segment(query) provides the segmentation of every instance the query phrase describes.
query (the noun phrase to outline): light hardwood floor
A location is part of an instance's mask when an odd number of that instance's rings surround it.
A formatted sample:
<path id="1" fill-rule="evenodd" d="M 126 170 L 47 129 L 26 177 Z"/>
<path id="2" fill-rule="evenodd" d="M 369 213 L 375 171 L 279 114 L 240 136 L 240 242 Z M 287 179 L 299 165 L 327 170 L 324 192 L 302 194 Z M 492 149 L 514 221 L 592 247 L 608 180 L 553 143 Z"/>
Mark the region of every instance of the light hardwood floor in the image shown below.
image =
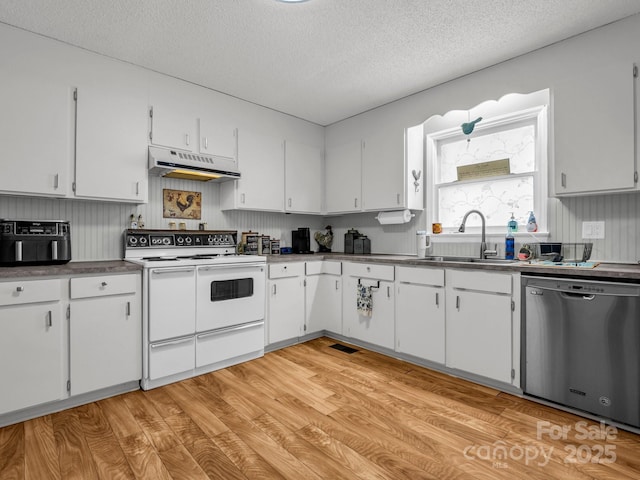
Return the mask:
<path id="1" fill-rule="evenodd" d="M 334 340 L 322 338 L 267 354 L 263 358 L 154 390 L 134 392 L 0 429 L 0 479 L 225 479 L 483 479 L 640 479 L 640 436 L 622 430 L 603 432 L 598 423 L 362 349 L 352 355 L 330 348 Z"/>

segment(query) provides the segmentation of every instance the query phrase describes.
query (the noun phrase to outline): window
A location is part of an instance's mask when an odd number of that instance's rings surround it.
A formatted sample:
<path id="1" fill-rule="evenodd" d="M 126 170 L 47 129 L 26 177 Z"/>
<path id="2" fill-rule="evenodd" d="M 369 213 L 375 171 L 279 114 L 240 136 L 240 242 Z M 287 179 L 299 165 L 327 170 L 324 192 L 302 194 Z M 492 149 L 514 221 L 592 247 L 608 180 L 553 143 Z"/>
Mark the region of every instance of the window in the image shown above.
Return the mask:
<path id="1" fill-rule="evenodd" d="M 504 235 L 512 211 L 519 224 L 519 231 L 523 231 L 530 211 L 535 212 L 540 231 L 546 231 L 547 179 L 546 175 L 547 153 L 547 104 L 516 110 L 518 102 L 511 99 L 505 113 L 504 105 L 500 114 L 487 118 L 483 115 L 472 115 L 465 112 L 457 112 L 457 120 L 464 114 L 463 121 L 448 120 L 456 125 L 429 132 L 429 121 L 425 123 L 427 147 L 427 223 L 438 222 L 442 224 L 444 233 L 457 232 L 465 213 L 475 208 L 484 214 L 488 233 Z M 493 172 L 483 171 L 460 177 L 459 167 L 478 165 L 503 159 L 502 166 L 507 168 Z M 462 131 L 460 124 L 478 116 L 483 116 L 471 135 L 467 136 Z M 470 215 L 467 222 L 467 232 L 479 232 L 481 223 L 479 216 Z M 484 104 L 473 109 L 474 113 L 491 107 Z M 445 122 L 433 122 L 439 126 Z"/>

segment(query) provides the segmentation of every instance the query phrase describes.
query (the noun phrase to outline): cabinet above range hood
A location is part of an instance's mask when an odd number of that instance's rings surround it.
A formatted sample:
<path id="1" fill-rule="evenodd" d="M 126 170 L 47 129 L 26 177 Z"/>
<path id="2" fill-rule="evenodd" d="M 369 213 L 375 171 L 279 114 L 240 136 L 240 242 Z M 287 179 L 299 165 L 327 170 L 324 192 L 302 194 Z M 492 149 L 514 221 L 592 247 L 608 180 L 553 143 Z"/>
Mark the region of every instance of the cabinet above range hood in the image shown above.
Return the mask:
<path id="1" fill-rule="evenodd" d="M 149 172 L 154 175 L 166 177 L 209 182 L 207 181 L 220 182 L 240 179 L 241 175 L 233 159 L 224 157 L 192 153 L 173 149 L 149 146 Z"/>

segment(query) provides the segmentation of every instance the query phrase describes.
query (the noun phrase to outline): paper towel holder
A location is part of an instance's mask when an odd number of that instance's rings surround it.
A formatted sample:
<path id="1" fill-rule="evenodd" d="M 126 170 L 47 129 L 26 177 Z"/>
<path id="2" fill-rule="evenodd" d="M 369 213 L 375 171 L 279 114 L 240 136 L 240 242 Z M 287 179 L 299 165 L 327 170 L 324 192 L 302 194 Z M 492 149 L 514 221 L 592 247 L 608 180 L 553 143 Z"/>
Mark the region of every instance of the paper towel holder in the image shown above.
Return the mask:
<path id="1" fill-rule="evenodd" d="M 382 212 L 379 212 L 375 218 L 381 225 L 392 224 L 402 224 L 410 222 L 411 218 L 415 217 L 415 214 L 411 213 L 411 211 L 407 209 L 403 210 Z"/>

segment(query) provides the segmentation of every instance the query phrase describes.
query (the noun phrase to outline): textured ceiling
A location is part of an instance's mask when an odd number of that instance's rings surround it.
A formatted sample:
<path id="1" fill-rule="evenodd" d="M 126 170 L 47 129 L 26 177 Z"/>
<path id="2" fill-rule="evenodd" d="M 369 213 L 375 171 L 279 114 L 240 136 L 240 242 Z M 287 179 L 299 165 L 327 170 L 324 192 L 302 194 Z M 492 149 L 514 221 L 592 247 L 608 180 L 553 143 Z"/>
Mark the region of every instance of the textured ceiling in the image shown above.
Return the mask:
<path id="1" fill-rule="evenodd" d="M 12 25 L 173 76 L 323 125 L 329 124 L 466 74 L 639 12 L 639 0 L 311 0 L 296 5 L 267 0 L 0 0 L 0 21 Z"/>

